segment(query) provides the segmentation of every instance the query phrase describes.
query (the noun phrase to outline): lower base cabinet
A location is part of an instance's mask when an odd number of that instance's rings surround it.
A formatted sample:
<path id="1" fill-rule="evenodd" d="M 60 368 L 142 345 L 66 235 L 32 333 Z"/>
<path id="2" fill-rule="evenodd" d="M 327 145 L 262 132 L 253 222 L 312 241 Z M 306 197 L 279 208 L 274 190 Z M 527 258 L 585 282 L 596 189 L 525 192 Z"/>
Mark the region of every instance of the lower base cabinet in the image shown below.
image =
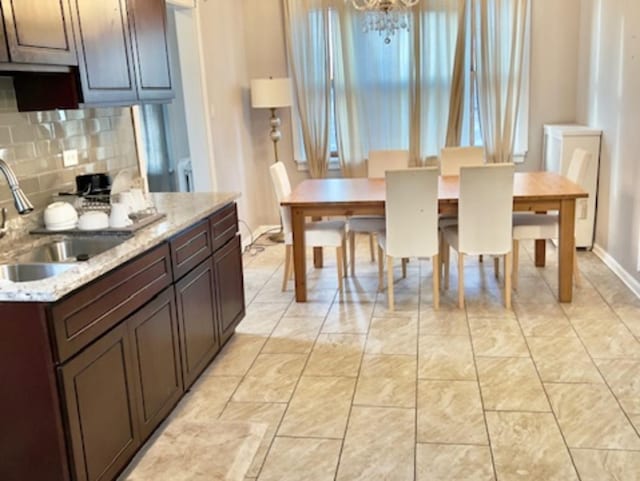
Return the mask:
<path id="1" fill-rule="evenodd" d="M 180 332 L 182 363 L 182 368 L 185 389 L 190 387 L 214 356 L 220 345 L 216 327 L 216 309 L 214 296 L 215 280 L 211 258 L 207 258 L 176 284 L 176 294 Z"/>
<path id="2" fill-rule="evenodd" d="M 148 304 L 129 318 L 127 322 L 132 350 L 134 383 L 138 405 L 139 430 L 141 439 L 143 442 L 171 411 L 182 395 L 183 391 L 178 334 L 178 328 L 173 287 L 164 291 Z"/>
<path id="3" fill-rule="evenodd" d="M 131 460 L 144 442 L 167 416 L 233 333 L 245 314 L 241 245 L 237 227 L 236 207 L 232 202 L 215 213 L 66 296 L 55 303 L 0 303 L 0 379 L 13 380 L 11 393 L 0 397 L 0 453 L 0 481 L 113 481 Z"/>
<path id="4" fill-rule="evenodd" d="M 218 308 L 218 322 L 221 344 L 225 343 L 233 334 L 236 327 L 245 316 L 245 305 L 241 245 L 240 235 L 236 235 L 233 239 L 213 254 L 213 262 L 215 278 L 221 280 L 216 283 L 216 292 Z"/>
<path id="5" fill-rule="evenodd" d="M 60 368 L 66 403 L 66 414 L 69 425 L 76 478 L 80 481 L 110 480 L 126 465 L 139 446 L 165 418 L 180 398 L 183 392 L 180 364 L 177 323 L 173 288 L 168 288 L 119 326 Z"/>
<path id="6" fill-rule="evenodd" d="M 131 353 L 127 328 L 126 324 L 122 324 L 105 335 L 59 369 L 61 377 L 65 401 L 73 469 L 77 481 L 112 480 L 135 453 L 141 443 L 137 422 L 137 404 L 133 387 Z"/>

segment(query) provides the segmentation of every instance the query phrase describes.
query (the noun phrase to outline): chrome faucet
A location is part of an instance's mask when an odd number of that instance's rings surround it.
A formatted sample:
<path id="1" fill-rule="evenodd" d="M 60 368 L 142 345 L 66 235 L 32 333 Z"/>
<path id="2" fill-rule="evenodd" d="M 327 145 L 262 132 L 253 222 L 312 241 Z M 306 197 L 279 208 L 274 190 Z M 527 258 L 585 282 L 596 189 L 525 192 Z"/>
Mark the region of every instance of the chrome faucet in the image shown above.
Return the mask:
<path id="1" fill-rule="evenodd" d="M 34 209 L 31 203 L 20 187 L 18 180 L 14 172 L 4 160 L 0 159 L 0 169 L 6 178 L 10 188 L 14 201 L 16 209 L 19 214 L 23 215 L 29 213 Z"/>

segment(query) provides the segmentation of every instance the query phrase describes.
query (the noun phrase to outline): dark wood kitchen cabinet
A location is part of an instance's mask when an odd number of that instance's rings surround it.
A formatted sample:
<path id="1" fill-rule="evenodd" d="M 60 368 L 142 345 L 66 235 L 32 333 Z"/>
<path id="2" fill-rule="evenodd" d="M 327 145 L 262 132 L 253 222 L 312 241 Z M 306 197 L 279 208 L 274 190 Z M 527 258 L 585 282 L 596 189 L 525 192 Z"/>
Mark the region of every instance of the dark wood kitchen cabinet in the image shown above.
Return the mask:
<path id="1" fill-rule="evenodd" d="M 106 103 L 129 104 L 142 100 L 165 100 L 173 97 L 168 55 L 168 46 L 166 36 L 166 8 L 164 0 L 72 0 L 74 21 L 76 30 L 79 61 L 79 70 L 85 104 L 102 104 Z"/>
<path id="2" fill-rule="evenodd" d="M 185 388 L 189 387 L 209 363 L 217 351 L 220 345 L 216 325 L 216 307 L 214 295 L 215 285 L 213 268 L 210 257 L 204 261 L 176 284 L 176 295 L 181 336 L 182 368 Z"/>
<path id="3" fill-rule="evenodd" d="M 129 18 L 126 0 L 72 0 L 74 21 L 77 34 L 77 42 L 79 62 L 79 70 L 84 100 L 88 104 L 125 102 L 133 103 L 137 100 L 137 96 L 131 37 L 129 31 Z"/>
<path id="4" fill-rule="evenodd" d="M 215 356 L 244 314 L 241 248 L 235 203 L 231 202 L 209 215 L 196 220 L 171 238 L 161 240 L 153 247 L 53 302 L 0 302 L 0 385 L 13 386 L 0 399 L 0 481 L 113 481 Z"/>
<path id="5" fill-rule="evenodd" d="M 132 34 L 138 97 L 141 101 L 150 100 L 156 101 L 173 98 L 173 94 L 170 70 L 168 43 L 166 35 L 166 6 L 164 0 L 128 0 L 130 15 L 130 29 Z"/>
<path id="6" fill-rule="evenodd" d="M 132 350 L 134 385 L 136 389 L 138 408 L 138 423 L 141 440 L 144 441 L 170 412 L 181 397 L 183 392 L 177 320 L 173 288 L 168 288 L 139 311 L 131 316 L 127 322 Z"/>
<path id="7" fill-rule="evenodd" d="M 68 0 L 0 0 L 4 22 L 9 56 L 2 60 L 17 63 L 62 65 L 67 66 L 78 65 Z"/>
<path id="8" fill-rule="evenodd" d="M 138 416 L 132 373 L 132 361 L 127 326 L 123 324 L 112 330 L 59 369 L 71 444 L 71 449 L 74 477 L 78 481 L 113 480 L 141 445 L 137 421 Z"/>
<path id="9" fill-rule="evenodd" d="M 233 334 L 236 327 L 245 316 L 245 304 L 240 235 L 237 235 L 223 247 L 213 254 L 213 262 L 215 278 L 221 280 L 215 283 L 215 288 L 218 310 L 217 314 L 220 340 L 223 345 Z"/>

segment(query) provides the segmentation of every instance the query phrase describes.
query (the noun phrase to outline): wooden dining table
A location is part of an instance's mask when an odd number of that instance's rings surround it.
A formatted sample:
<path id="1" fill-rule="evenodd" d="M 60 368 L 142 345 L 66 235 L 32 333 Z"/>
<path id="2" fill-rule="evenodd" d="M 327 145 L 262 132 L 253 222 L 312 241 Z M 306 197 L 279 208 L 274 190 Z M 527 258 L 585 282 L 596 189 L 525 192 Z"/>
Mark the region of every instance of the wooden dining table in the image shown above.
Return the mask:
<path id="1" fill-rule="evenodd" d="M 302 181 L 280 204 L 291 207 L 296 302 L 307 302 L 306 270 L 306 253 L 304 229 L 307 218 L 319 218 L 327 216 L 384 215 L 385 207 L 385 179 L 353 178 L 334 179 L 311 179 Z M 545 172 L 514 173 L 513 211 L 543 213 L 550 211 L 559 211 L 558 267 L 558 298 L 560 302 L 572 302 L 573 260 L 575 253 L 575 200 L 589 196 L 583 189 L 560 174 Z M 439 209 L 441 213 L 456 213 L 459 199 L 459 176 L 440 176 L 438 189 Z M 535 265 L 545 266 L 546 240 L 535 240 Z M 322 251 L 317 247 L 314 251 L 314 265 L 322 267 Z M 491 215 L 487 212 L 487 227 L 490 228 Z"/>

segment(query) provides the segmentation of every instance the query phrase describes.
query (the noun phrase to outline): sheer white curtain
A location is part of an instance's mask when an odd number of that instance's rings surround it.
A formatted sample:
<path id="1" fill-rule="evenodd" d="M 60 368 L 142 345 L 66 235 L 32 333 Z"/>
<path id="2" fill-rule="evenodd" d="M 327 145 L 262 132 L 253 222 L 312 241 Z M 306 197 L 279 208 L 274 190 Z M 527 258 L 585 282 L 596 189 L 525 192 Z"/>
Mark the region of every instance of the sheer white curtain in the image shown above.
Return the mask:
<path id="1" fill-rule="evenodd" d="M 516 139 L 516 131 L 523 128 L 522 122 L 518 122 L 527 106 L 523 104 L 523 90 L 528 89 L 527 46 L 530 10 L 530 0 L 478 0 L 473 3 L 473 18 L 475 34 L 478 101 L 484 143 L 488 162 L 513 162 Z"/>
<path id="2" fill-rule="evenodd" d="M 385 44 L 384 39 L 373 32 L 363 32 L 363 13 L 338 0 L 335 5 L 333 40 L 334 50 L 334 86 L 338 148 L 343 174 L 349 176 L 361 176 L 366 174 L 366 159 L 368 151 L 384 149 L 409 149 L 412 154 L 412 162 L 420 164 L 427 156 L 436 155 L 445 142 L 453 65 L 458 25 L 458 4 L 449 0 L 423 0 L 409 17 L 409 31 L 400 31 L 393 36 L 390 44 Z"/>
<path id="3" fill-rule="evenodd" d="M 306 160 L 312 177 L 325 177 L 328 169 L 329 153 L 329 130 L 331 97 L 330 54 L 329 0 L 285 0 L 285 23 L 287 50 L 289 57 L 290 69 L 293 79 L 296 104 L 298 109 Z"/>
<path id="4" fill-rule="evenodd" d="M 450 105 L 450 100 L 454 94 L 454 61 L 456 57 L 460 20 L 464 15 L 464 0 L 421 0 L 414 36 L 415 34 L 416 98 L 414 116 L 412 124 L 412 135 L 411 150 L 414 158 L 421 159 L 431 156 L 438 156 L 441 148 L 446 145 Z"/>

